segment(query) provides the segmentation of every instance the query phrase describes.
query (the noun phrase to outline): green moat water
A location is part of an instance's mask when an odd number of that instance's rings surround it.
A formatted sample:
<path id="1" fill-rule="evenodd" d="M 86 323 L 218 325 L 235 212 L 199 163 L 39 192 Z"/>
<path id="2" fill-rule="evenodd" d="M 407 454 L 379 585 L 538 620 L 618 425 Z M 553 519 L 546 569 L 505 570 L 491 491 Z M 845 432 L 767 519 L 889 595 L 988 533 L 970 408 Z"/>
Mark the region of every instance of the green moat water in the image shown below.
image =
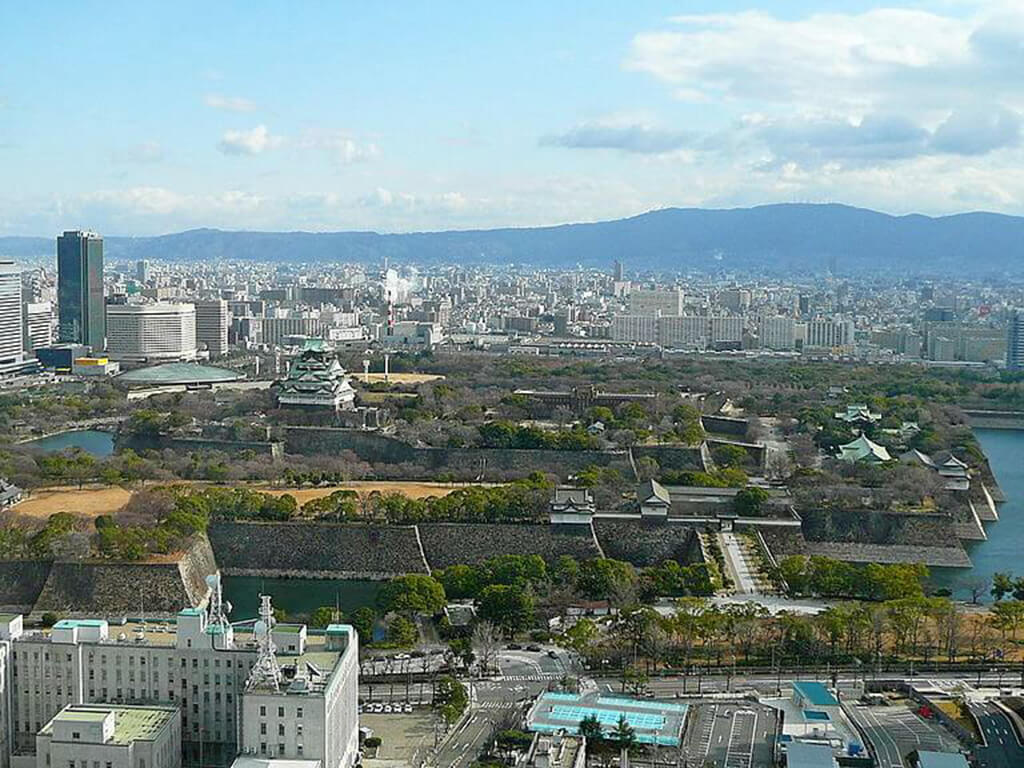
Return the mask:
<path id="1" fill-rule="evenodd" d="M 969 586 L 975 582 L 991 579 L 992 574 L 998 571 L 1010 571 L 1024 576 L 1024 460 L 1024 430 L 976 429 L 975 433 L 988 458 L 993 472 L 1007 499 L 998 509 L 999 521 L 985 524 L 987 541 L 965 542 L 965 548 L 973 563 L 973 569 L 952 569 L 932 568 L 933 582 L 936 586 L 952 589 L 956 598 L 970 599 Z M 984 599 L 989 599 L 987 586 Z"/>
<path id="2" fill-rule="evenodd" d="M 30 441 L 24 444 L 33 449 L 48 453 L 55 453 L 70 448 L 76 448 L 98 457 L 106 457 L 112 455 L 114 451 L 114 434 L 99 430 L 73 430 L 55 434 L 36 440 Z"/>
<path id="3" fill-rule="evenodd" d="M 254 576 L 225 576 L 223 580 L 224 596 L 233 605 L 232 620 L 236 621 L 256 616 L 258 612 L 260 593 L 271 595 L 275 608 L 282 608 L 290 619 L 308 617 L 317 607 L 338 605 L 346 616 L 350 616 L 356 609 L 365 606 L 373 607 L 378 591 L 385 582 L 362 580 L 304 579 L 264 578 Z"/>

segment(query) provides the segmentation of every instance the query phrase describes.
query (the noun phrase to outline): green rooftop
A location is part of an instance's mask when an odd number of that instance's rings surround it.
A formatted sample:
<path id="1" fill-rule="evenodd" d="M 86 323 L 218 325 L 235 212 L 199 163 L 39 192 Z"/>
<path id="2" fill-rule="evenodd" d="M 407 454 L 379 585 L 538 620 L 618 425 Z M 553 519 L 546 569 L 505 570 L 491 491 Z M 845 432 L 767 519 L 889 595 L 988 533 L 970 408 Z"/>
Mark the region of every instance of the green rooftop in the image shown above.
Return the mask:
<path id="1" fill-rule="evenodd" d="M 208 384 L 230 382 L 244 378 L 241 374 L 235 371 L 219 367 L 180 362 L 162 364 L 129 371 L 116 377 L 116 381 L 125 384 L 155 386 L 159 385 Z"/>
<path id="2" fill-rule="evenodd" d="M 57 721 L 66 722 L 96 723 L 102 721 L 110 711 L 114 711 L 115 725 L 111 744 L 129 744 L 135 741 L 150 741 L 177 715 L 174 707 L 124 706 L 96 704 L 83 704 L 81 705 L 70 705 L 56 715 L 40 732 L 46 734 L 52 734 L 52 723 Z"/>

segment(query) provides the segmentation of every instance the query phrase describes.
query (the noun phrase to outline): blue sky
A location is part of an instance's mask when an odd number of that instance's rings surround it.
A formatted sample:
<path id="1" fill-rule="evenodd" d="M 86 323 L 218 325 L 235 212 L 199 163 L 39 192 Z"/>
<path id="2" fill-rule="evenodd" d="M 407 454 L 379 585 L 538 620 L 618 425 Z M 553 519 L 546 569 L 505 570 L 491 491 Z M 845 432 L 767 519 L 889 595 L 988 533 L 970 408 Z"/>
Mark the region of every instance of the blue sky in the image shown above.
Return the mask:
<path id="1" fill-rule="evenodd" d="M 50 234 L 67 227 L 89 227 L 111 234 L 151 234 L 201 226 L 224 228 L 399 231 L 556 223 L 618 217 L 666 206 L 732 206 L 784 201 L 840 201 L 900 213 L 914 211 L 936 214 L 977 208 L 1024 214 L 1024 156 L 1020 143 L 1024 90 L 1024 4 L 1017 2 L 705 2 L 434 2 L 326 3 L 52 2 L 0 7 L 0 230 L 0 234 Z"/>

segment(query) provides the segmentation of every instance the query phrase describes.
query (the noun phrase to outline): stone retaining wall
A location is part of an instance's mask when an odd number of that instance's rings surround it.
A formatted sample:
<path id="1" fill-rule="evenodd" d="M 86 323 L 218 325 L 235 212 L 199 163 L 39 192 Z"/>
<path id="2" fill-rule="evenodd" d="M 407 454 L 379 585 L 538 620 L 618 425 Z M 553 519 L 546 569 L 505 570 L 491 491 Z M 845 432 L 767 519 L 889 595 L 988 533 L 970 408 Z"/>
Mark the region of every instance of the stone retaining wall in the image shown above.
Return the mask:
<path id="1" fill-rule="evenodd" d="M 205 578 L 215 570 L 212 554 L 205 540 L 197 540 L 193 547 L 176 560 L 156 563 L 120 563 L 104 561 L 59 561 L 53 563 L 34 607 L 34 612 L 51 611 L 66 614 L 100 616 L 174 615 L 183 608 L 201 604 L 206 596 Z"/>
<path id="2" fill-rule="evenodd" d="M 356 573 L 372 578 L 386 578 L 405 573 L 428 573 L 418 542 L 415 527 L 356 524 L 299 522 L 286 523 L 217 522 L 210 525 L 208 533 L 217 561 L 226 573 L 254 572 L 258 573 L 283 572 L 293 576 L 347 578 Z"/>
<path id="3" fill-rule="evenodd" d="M 600 557 L 600 552 L 590 526 L 572 526 L 583 531 L 568 531 L 566 526 L 554 526 L 546 524 L 489 524 L 431 523 L 418 526 L 426 558 L 433 570 L 459 564 L 480 564 L 490 558 L 506 554 L 527 555 L 539 555 L 551 564 L 563 555 L 569 555 L 579 560 Z"/>
<path id="4" fill-rule="evenodd" d="M 19 560 L 15 561 L 0 561 L 0 610 L 23 613 L 30 611 L 37 600 L 50 571 L 51 562 L 45 561 Z"/>
<path id="5" fill-rule="evenodd" d="M 695 530 L 689 526 L 671 523 L 603 518 L 594 518 L 593 525 L 597 539 L 606 557 L 627 561 L 638 567 L 655 566 L 666 560 L 675 560 L 683 564 L 702 561 L 699 544 Z"/>

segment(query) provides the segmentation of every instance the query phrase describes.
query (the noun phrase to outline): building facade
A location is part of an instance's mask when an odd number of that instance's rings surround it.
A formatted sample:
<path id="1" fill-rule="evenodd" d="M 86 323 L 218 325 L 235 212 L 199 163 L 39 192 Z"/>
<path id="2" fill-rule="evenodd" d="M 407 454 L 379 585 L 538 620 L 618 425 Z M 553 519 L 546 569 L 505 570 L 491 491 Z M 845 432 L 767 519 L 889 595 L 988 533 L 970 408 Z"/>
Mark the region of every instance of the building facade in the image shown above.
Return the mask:
<path id="1" fill-rule="evenodd" d="M 142 304 L 111 305 L 107 308 L 108 352 L 110 358 L 119 361 L 149 362 L 157 361 L 194 360 L 197 355 L 196 332 L 196 310 L 193 304 L 154 303 Z"/>
<path id="2" fill-rule="evenodd" d="M 198 345 L 206 348 L 209 352 L 211 358 L 222 356 L 228 352 L 228 330 L 230 323 L 230 318 L 227 302 L 222 299 L 195 302 L 196 326 L 196 337 Z"/>
<path id="3" fill-rule="evenodd" d="M 53 312 L 52 305 L 48 302 L 24 303 L 23 331 L 23 342 L 26 353 L 34 352 L 34 350 L 51 346 L 53 342 Z"/>
<path id="4" fill-rule="evenodd" d="M 629 301 L 629 312 L 633 315 L 652 315 L 677 316 L 683 314 L 684 300 L 684 294 L 682 289 L 655 289 L 651 290 L 639 289 L 630 292 Z"/>
<path id="5" fill-rule="evenodd" d="M 6 746 L 0 755 L 4 768 L 11 766 L 11 753 L 20 755 L 14 768 L 37 764 L 24 759 L 34 754 L 49 725 L 60 712 L 90 704 L 179 710 L 181 752 L 185 763 L 227 766 L 250 757 L 320 761 L 321 768 L 351 768 L 358 757 L 358 636 L 349 625 L 331 625 L 322 636 L 307 637 L 305 625 L 277 625 L 273 618 L 242 622 L 239 637 L 225 615 L 218 576 L 209 577 L 211 592 L 204 609 L 189 608 L 180 612 L 175 623 L 156 626 L 112 627 L 103 619 L 64 619 L 49 630 L 24 631 L 21 615 L 0 616 L 0 708 L 0 742 Z M 143 766 L 136 760 L 130 768 L 162 768 L 149 757 Z M 102 759 L 84 752 L 75 759 L 88 758 L 88 765 L 73 768 L 96 768 L 91 761 Z M 103 758 L 99 768 L 122 768 L 111 758 Z M 50 761 L 49 768 L 71 768 L 69 762 Z"/>
<path id="6" fill-rule="evenodd" d="M 0 373 L 11 372 L 24 366 L 24 344 L 20 271 L 13 262 L 0 262 Z"/>
<path id="7" fill-rule="evenodd" d="M 1024 310 L 1015 310 L 1010 314 L 1007 331 L 1006 367 L 1012 370 L 1019 370 L 1024 369 Z"/>
<path id="8" fill-rule="evenodd" d="M 86 344 L 98 351 L 104 349 L 106 332 L 103 273 L 103 240 L 97 233 L 85 231 L 65 231 L 57 240 L 58 282 L 58 335 L 60 341 Z"/>

